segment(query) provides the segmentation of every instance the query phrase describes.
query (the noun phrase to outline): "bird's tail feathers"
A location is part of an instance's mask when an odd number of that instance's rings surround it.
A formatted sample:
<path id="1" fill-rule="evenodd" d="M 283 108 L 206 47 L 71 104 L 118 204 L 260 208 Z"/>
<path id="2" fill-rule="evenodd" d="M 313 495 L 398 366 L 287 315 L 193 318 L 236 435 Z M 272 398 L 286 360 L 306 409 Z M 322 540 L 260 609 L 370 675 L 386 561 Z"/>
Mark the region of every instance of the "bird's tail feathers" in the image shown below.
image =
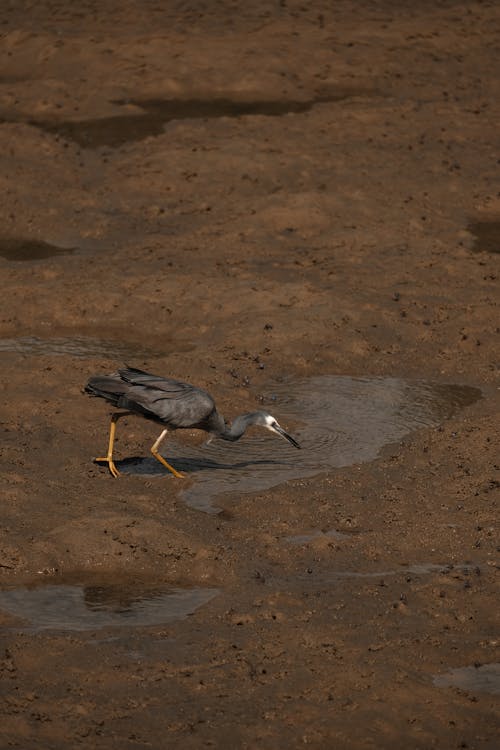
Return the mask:
<path id="1" fill-rule="evenodd" d="M 126 368 L 119 369 L 117 372 L 117 376 L 125 383 L 133 385 L 148 385 L 159 380 L 164 380 L 157 376 L 134 367 L 126 366 Z"/>
<path id="2" fill-rule="evenodd" d="M 116 380 L 112 377 L 102 376 L 97 376 L 89 379 L 89 380 L 84 390 L 91 395 L 104 398 L 115 406 L 119 406 L 119 402 L 124 393 L 124 384 L 118 380 Z"/>

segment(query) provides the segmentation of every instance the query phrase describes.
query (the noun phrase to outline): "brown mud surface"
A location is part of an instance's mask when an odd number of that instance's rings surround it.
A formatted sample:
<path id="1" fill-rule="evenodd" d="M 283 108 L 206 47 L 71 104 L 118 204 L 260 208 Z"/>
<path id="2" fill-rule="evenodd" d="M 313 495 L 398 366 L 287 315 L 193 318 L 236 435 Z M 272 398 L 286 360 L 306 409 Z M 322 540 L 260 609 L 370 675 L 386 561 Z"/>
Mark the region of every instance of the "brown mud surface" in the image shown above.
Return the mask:
<path id="1" fill-rule="evenodd" d="M 1 461 L 0 574 L 0 748 L 41 748 L 497 748 L 499 659 L 495 573 L 500 390 L 498 386 L 500 222 L 499 165 L 500 84 L 496 70 L 500 51 L 500 5 L 495 2 L 207 2 L 8 2 L 2 2 L 0 52 L 1 213 L 0 250 Z M 108 406 L 81 393 L 88 376 L 111 371 L 124 363 L 190 381 L 209 390 L 226 416 L 265 407 L 304 444 L 300 452 L 255 429 L 237 444 L 202 446 L 205 435 L 178 432 L 162 450 L 187 476 L 181 481 L 143 462 L 159 430 L 136 417 L 119 422 L 117 457 L 134 459 L 118 480 L 92 461 L 107 447 Z"/>

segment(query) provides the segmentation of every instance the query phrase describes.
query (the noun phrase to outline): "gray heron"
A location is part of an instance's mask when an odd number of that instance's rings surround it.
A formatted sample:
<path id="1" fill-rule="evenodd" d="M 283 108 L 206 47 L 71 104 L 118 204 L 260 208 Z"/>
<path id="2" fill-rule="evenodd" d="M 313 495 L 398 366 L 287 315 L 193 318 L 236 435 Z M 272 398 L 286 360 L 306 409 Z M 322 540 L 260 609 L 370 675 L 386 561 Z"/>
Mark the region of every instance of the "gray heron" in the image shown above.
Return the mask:
<path id="1" fill-rule="evenodd" d="M 241 438 L 249 426 L 254 425 L 262 426 L 285 439 L 296 448 L 300 448 L 298 442 L 283 429 L 272 415 L 265 411 L 257 411 L 237 416 L 229 426 L 217 410 L 214 400 L 206 391 L 184 382 L 151 374 L 129 366 L 106 376 L 95 376 L 90 378 L 85 388 L 86 392 L 93 396 L 103 398 L 117 408 L 126 411 L 112 414 L 111 421 L 107 457 L 94 459 L 106 462 L 112 475 L 117 478 L 120 474 L 113 460 L 113 448 L 117 423 L 120 418 L 130 415 L 138 415 L 163 426 L 163 430 L 151 448 L 152 455 L 175 476 L 181 478 L 182 474 L 169 464 L 159 452 L 159 447 L 169 430 L 193 428 L 203 430 L 218 438 L 228 441 L 235 441 Z"/>

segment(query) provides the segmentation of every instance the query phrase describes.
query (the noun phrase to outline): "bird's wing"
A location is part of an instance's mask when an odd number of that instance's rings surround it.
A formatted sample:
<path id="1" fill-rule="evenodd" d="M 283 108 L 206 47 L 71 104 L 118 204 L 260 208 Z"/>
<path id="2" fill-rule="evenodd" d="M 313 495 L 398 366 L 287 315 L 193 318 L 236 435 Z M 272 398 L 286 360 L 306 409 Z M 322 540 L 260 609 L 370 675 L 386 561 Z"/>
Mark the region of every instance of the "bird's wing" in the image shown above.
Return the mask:
<path id="1" fill-rule="evenodd" d="M 215 409 L 215 402 L 209 394 L 201 389 L 184 382 L 153 375 L 134 368 L 126 368 L 118 371 L 121 378 L 127 385 L 126 398 L 130 405 L 136 403 L 146 411 L 150 416 L 174 427 L 194 427 L 199 424 L 203 424 Z"/>

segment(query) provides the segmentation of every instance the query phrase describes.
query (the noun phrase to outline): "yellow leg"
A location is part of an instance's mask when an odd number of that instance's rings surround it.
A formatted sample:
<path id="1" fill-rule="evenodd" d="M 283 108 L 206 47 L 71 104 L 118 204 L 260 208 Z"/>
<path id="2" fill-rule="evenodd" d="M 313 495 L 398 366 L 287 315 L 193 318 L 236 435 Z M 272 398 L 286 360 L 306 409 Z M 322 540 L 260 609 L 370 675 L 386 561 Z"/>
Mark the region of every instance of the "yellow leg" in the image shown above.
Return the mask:
<path id="1" fill-rule="evenodd" d="M 119 476 L 119 472 L 114 463 L 113 458 L 113 448 L 116 430 L 116 422 L 122 417 L 131 415 L 133 412 L 125 412 L 123 413 L 116 413 L 112 415 L 110 427 L 109 442 L 107 456 L 104 458 L 99 458 L 93 459 L 97 462 L 107 462 L 111 475 L 116 478 Z"/>
<path id="2" fill-rule="evenodd" d="M 159 454 L 158 450 L 159 446 L 166 436 L 169 430 L 165 429 L 161 434 L 152 447 L 151 450 L 152 455 L 177 478 L 183 478 L 184 475 L 175 469 Z"/>

